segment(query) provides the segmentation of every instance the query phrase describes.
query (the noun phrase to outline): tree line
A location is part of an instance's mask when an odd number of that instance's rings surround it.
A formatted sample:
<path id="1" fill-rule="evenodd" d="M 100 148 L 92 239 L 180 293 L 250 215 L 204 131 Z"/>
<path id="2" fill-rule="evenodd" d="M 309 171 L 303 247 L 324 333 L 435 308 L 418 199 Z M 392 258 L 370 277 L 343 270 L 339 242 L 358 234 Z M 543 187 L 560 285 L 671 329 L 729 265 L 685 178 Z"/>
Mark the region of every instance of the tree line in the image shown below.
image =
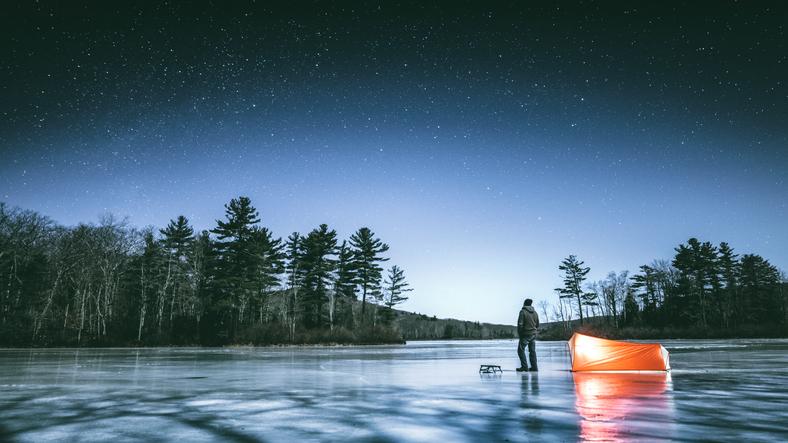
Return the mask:
<path id="1" fill-rule="evenodd" d="M 391 325 L 393 307 L 408 299 L 409 285 L 401 268 L 392 265 L 384 276 L 385 253 L 390 249 L 370 228 L 362 227 L 341 243 L 336 231 L 323 224 L 305 234 L 294 232 L 283 240 L 261 225 L 260 215 L 248 197 L 241 196 L 225 204 L 225 217 L 212 229 L 196 233 L 186 217 L 178 216 L 162 229 L 137 229 L 112 216 L 102 217 L 98 224 L 81 223 L 73 227 L 62 226 L 34 211 L 11 208 L 0 202 L 0 343 L 7 345 L 165 344 L 218 344 L 248 342 L 272 343 L 324 341 L 361 342 L 401 341 L 401 337 Z"/>
<path id="2" fill-rule="evenodd" d="M 400 311 L 398 315 L 397 325 L 405 340 L 434 340 L 499 339 L 511 339 L 517 336 L 516 326 L 511 325 L 495 324 L 445 318 L 439 319 L 435 316 L 430 317 L 424 314 L 404 312 Z"/>
<path id="3" fill-rule="evenodd" d="M 561 323 L 568 332 L 573 322 L 582 324 L 600 320 L 616 330 L 624 328 L 691 329 L 702 335 L 733 335 L 748 328 L 760 331 L 783 331 L 788 324 L 788 280 L 784 274 L 767 260 L 756 254 L 737 255 L 728 243 L 723 242 L 717 245 L 691 237 L 687 242 L 679 245 L 672 260 L 656 260 L 640 267 L 633 276 L 628 271 L 610 272 L 605 279 L 589 282 L 586 278 L 591 269 L 575 255 L 569 255 L 559 266 L 564 284 L 555 290 L 559 297 L 550 313 L 547 304 L 541 304 L 543 315 Z"/>

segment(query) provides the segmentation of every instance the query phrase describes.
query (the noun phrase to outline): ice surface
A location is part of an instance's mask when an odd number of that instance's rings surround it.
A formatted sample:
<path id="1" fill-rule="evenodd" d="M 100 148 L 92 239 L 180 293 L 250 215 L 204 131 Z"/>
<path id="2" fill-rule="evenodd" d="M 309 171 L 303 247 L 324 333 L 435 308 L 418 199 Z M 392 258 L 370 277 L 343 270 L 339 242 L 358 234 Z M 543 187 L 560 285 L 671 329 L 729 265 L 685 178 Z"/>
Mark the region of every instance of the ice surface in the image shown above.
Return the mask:
<path id="1" fill-rule="evenodd" d="M 516 373 L 516 341 L 414 342 L 405 346 L 194 349 L 58 349 L 0 350 L 0 441 L 240 441 L 292 441 L 315 440 L 348 441 L 599 441 L 660 440 L 769 441 L 788 440 L 788 340 L 662 341 L 671 353 L 672 373 L 596 374 L 571 374 L 565 342 L 538 342 L 540 373 Z M 479 364 L 502 364 L 504 374 L 478 374 Z"/>

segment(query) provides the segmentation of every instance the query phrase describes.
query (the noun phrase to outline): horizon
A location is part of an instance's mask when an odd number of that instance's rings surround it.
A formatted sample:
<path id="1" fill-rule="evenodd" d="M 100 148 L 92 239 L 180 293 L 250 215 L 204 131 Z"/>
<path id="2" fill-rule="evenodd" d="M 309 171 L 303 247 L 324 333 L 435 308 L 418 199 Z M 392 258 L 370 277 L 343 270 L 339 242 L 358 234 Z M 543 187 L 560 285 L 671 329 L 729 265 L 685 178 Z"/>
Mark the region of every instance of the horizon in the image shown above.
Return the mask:
<path id="1" fill-rule="evenodd" d="M 11 6 L 3 32 L 15 44 L 2 48 L 7 67 L 0 72 L 4 100 L 0 107 L 0 202 L 39 212 L 65 225 L 96 221 L 103 212 L 127 218 L 132 225 L 163 228 L 169 220 L 185 214 L 197 232 L 214 227 L 231 198 L 247 195 L 260 213 L 261 223 L 281 238 L 327 223 L 343 240 L 364 225 L 390 246 L 388 264 L 401 266 L 414 291 L 400 309 L 436 317 L 512 325 L 524 298 L 557 302 L 553 289 L 561 285 L 560 261 L 574 253 L 590 267 L 589 281 L 673 256 L 675 247 L 693 237 L 716 244 L 727 241 L 738 254 L 757 253 L 782 270 L 788 270 L 788 128 L 786 41 L 779 6 L 721 5 L 717 8 L 641 5 L 636 10 L 608 3 L 591 16 L 544 7 L 389 5 L 357 11 L 327 4 L 314 7 L 324 12 L 234 6 L 222 11 L 187 11 L 179 5 L 159 5 L 126 22 L 137 10 L 131 5 L 112 5 L 87 11 L 39 4 Z"/>

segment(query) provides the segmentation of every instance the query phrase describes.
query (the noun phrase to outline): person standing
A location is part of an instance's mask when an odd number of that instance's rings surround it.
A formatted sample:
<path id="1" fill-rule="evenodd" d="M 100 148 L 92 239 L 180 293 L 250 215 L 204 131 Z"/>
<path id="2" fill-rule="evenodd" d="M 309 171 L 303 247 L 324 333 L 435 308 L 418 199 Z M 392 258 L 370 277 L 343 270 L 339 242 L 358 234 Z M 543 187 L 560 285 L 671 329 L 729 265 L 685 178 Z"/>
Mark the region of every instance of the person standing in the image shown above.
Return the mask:
<path id="1" fill-rule="evenodd" d="M 532 305 L 533 300 L 529 298 L 524 301 L 522 309 L 520 311 L 517 324 L 518 328 L 519 343 L 517 352 L 522 367 L 515 369 L 519 372 L 529 371 L 534 372 L 538 371 L 537 359 L 535 345 L 535 341 L 539 324 L 539 317 Z M 530 369 L 525 357 L 525 347 L 528 346 L 528 357 L 530 361 Z"/>

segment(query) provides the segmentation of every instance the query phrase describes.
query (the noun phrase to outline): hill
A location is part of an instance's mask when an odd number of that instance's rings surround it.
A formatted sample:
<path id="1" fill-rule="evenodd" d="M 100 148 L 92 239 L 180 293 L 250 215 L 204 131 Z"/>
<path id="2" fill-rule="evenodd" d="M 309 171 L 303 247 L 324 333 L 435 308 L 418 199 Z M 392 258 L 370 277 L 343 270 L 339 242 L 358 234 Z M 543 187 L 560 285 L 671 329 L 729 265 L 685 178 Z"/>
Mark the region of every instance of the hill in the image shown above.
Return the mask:
<path id="1" fill-rule="evenodd" d="M 395 310 L 395 318 L 394 322 L 405 340 L 455 339 L 482 339 L 515 338 L 517 334 L 516 327 L 509 325 L 494 324 L 452 319 L 440 319 L 434 316 L 430 317 L 426 315 L 417 313 Z"/>

